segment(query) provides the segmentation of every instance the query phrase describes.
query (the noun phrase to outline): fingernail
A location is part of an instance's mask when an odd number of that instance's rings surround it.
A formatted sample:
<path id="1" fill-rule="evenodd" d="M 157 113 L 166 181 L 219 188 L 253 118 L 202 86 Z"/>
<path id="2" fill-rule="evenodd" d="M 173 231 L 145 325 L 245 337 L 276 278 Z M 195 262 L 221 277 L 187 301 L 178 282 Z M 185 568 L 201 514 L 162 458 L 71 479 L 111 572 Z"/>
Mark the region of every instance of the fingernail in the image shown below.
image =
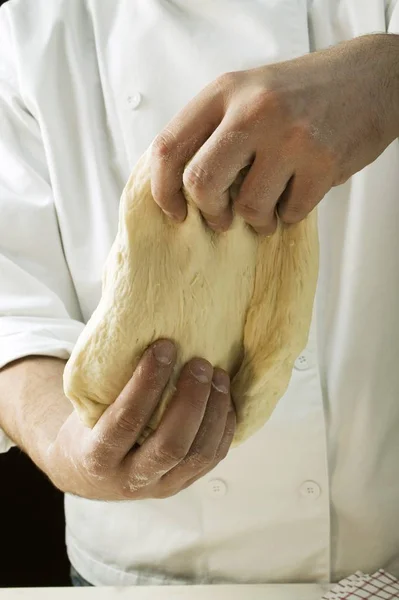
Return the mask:
<path id="1" fill-rule="evenodd" d="M 176 352 L 175 347 L 173 343 L 167 340 L 163 340 L 155 343 L 152 349 L 154 355 L 157 361 L 163 365 L 170 365 L 174 359 Z"/>
<path id="2" fill-rule="evenodd" d="M 193 376 L 201 383 L 209 383 L 212 378 L 213 370 L 210 364 L 200 359 L 194 359 L 190 364 L 190 370 Z"/>
<path id="3" fill-rule="evenodd" d="M 228 375 L 223 371 L 216 370 L 214 373 L 212 381 L 212 385 L 215 389 L 221 393 L 226 394 L 229 392 L 229 385 L 230 383 Z"/>

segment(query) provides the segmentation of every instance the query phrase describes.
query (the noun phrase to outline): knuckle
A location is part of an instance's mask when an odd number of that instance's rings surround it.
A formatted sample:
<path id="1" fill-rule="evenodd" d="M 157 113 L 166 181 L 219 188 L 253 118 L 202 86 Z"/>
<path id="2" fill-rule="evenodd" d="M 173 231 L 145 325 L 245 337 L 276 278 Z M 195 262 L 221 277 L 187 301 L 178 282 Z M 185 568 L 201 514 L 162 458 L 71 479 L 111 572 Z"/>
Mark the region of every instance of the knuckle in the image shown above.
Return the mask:
<path id="1" fill-rule="evenodd" d="M 215 458 L 215 452 L 207 452 L 205 450 L 201 451 L 195 451 L 188 456 L 187 461 L 192 469 L 196 471 L 201 471 L 208 468 L 213 462 Z"/>
<path id="2" fill-rule="evenodd" d="M 274 233 L 276 226 L 274 214 L 269 212 L 269 208 L 259 206 L 258 204 L 248 202 L 244 199 L 239 198 L 235 204 L 235 210 L 247 223 L 264 234 L 270 235 L 270 234 Z"/>
<path id="3" fill-rule="evenodd" d="M 180 445 L 175 442 L 169 444 L 164 442 L 159 444 L 158 444 L 155 450 L 156 463 L 161 464 L 159 465 L 177 464 L 182 461 L 185 457 L 187 452 L 186 448 L 182 445 Z"/>
<path id="4" fill-rule="evenodd" d="M 211 183 L 211 178 L 209 172 L 200 166 L 195 164 L 191 164 L 185 171 L 183 177 L 183 183 L 186 189 L 197 196 L 204 195 L 204 194 Z"/>
<path id="5" fill-rule="evenodd" d="M 274 114 L 281 112 L 284 106 L 283 94 L 279 91 L 270 87 L 265 87 L 257 90 L 252 97 L 251 109 L 252 115 L 259 117 L 259 115 L 264 115 L 265 113 Z"/>
<path id="6" fill-rule="evenodd" d="M 305 218 L 310 211 L 310 207 L 307 202 L 301 203 L 291 203 L 286 206 L 281 212 L 280 216 L 283 222 L 287 224 L 294 224 L 298 223 Z"/>
<path id="7" fill-rule="evenodd" d="M 253 204 L 247 202 L 243 199 L 239 198 L 235 204 L 235 208 L 238 213 L 245 219 L 251 220 L 253 222 L 259 223 L 262 219 L 263 215 L 260 207 Z"/>
<path id="8" fill-rule="evenodd" d="M 220 93 L 224 94 L 232 89 L 237 85 L 238 72 L 226 72 L 218 76 L 215 80 L 215 85 L 217 89 Z"/>
<path id="9" fill-rule="evenodd" d="M 157 161 L 166 161 L 166 162 L 170 160 L 176 148 L 176 139 L 170 130 L 163 130 L 155 139 L 152 145 L 152 157 Z"/>
<path id="10" fill-rule="evenodd" d="M 133 415 L 132 413 L 132 409 L 126 405 L 117 408 L 115 407 L 111 407 L 112 413 L 112 430 L 116 431 L 120 434 L 130 434 L 130 435 L 145 424 L 149 417 L 148 412 L 145 407 L 135 407 Z"/>
<path id="11" fill-rule="evenodd" d="M 144 418 L 136 415 L 134 418 L 125 411 L 117 416 L 116 421 L 116 426 L 119 431 L 125 433 L 131 433 L 137 428 L 138 424 L 143 424 Z"/>

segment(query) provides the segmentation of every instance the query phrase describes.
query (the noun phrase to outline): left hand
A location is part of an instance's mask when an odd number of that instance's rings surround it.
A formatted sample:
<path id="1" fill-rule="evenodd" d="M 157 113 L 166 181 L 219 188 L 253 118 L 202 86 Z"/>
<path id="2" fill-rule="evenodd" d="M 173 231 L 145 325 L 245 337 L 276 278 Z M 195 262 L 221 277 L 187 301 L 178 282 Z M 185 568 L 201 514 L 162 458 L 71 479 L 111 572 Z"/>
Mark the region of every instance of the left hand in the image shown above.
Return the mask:
<path id="1" fill-rule="evenodd" d="M 305 218 L 331 188 L 344 182 L 355 173 L 376 159 L 398 135 L 399 117 L 399 36 L 388 34 L 376 34 L 358 38 L 323 51 L 312 53 L 296 59 L 251 70 L 225 74 L 209 85 L 176 116 L 153 143 L 152 190 L 155 200 L 165 212 L 180 222 L 186 217 L 186 204 L 182 191 L 183 184 L 211 228 L 217 231 L 227 230 L 232 220 L 229 188 L 243 168 L 249 168 L 233 208 L 259 233 L 271 234 L 277 225 L 276 212 L 285 223 L 295 223 Z"/>

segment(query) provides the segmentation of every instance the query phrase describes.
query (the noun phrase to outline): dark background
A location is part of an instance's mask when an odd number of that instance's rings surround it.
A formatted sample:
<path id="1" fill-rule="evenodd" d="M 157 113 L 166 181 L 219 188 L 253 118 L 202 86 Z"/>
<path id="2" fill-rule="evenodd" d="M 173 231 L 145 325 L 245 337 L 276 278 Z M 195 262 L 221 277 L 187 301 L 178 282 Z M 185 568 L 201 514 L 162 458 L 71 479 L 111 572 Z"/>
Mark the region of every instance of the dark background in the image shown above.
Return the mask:
<path id="1" fill-rule="evenodd" d="M 16 447 L 5 454 L 0 454 L 0 587 L 32 587 L 65 586 L 70 585 L 68 573 L 69 568 L 64 541 L 64 525 L 63 494 L 57 490 L 35 466 L 30 459 Z"/>
<path id="2" fill-rule="evenodd" d="M 0 587 L 18 587 L 57 586 L 70 585 L 68 575 L 69 567 L 64 544 L 64 525 L 63 496 L 21 451 L 15 448 L 7 453 L 0 455 Z M 7 0 L 0 0 L 1 5 Z"/>

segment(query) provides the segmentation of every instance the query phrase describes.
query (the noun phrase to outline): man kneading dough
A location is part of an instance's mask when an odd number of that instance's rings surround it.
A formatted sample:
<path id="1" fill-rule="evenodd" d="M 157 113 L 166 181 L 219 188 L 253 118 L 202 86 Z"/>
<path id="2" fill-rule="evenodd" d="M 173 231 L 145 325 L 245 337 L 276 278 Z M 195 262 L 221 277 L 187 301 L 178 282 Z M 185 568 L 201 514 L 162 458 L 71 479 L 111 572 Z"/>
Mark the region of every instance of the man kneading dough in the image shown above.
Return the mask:
<path id="1" fill-rule="evenodd" d="M 65 495 L 66 541 L 74 585 L 152 585 L 182 583 L 333 581 L 359 570 L 370 572 L 383 567 L 399 577 L 399 499 L 398 457 L 399 323 L 399 201 L 399 0 L 220 0 L 216 1 L 166 0 L 90 2 L 82 0 L 9 0 L 0 10 L 0 450 L 19 445 Z"/>

